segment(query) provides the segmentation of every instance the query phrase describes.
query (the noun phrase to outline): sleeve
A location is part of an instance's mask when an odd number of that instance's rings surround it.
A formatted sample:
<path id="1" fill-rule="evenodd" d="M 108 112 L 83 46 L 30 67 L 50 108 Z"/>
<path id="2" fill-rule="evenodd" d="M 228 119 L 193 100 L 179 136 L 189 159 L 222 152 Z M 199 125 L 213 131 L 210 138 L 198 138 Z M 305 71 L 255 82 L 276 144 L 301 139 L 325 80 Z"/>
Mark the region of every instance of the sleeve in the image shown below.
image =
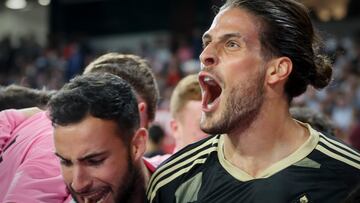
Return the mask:
<path id="1" fill-rule="evenodd" d="M 145 158 L 144 156 L 144 159 L 150 163 L 156 168 L 162 163 L 166 160 L 172 155 L 170 154 L 167 154 L 163 155 L 159 155 L 149 158 Z"/>
<path id="2" fill-rule="evenodd" d="M 41 150 L 41 144 L 38 149 L 33 150 L 26 159 L 26 160 L 17 170 L 10 187 L 4 199 L 4 203 L 8 202 L 47 203 L 60 203 L 65 202 L 69 195 L 61 174 L 59 162 L 51 150 Z"/>
<path id="3" fill-rule="evenodd" d="M 27 118 L 23 115 L 23 114 L 16 110 L 12 109 L 10 110 L 8 110 L 0 111 L 0 155 L 2 151 L 3 152 L 7 145 L 7 142 L 11 139 L 12 135 L 12 131 L 21 123 Z"/>
<path id="4" fill-rule="evenodd" d="M 40 203 L 61 203 L 65 202 L 69 195 L 61 174 L 61 167 L 58 159 L 54 153 L 54 145 L 52 135 L 52 127 L 50 121 L 41 126 L 45 126 L 43 129 L 34 123 L 28 130 L 35 133 L 36 129 L 42 134 L 34 138 L 31 142 L 21 165 L 17 168 L 9 188 L 3 200 L 4 203 L 13 202 Z M 35 122 L 45 122 L 45 120 L 38 120 Z"/>

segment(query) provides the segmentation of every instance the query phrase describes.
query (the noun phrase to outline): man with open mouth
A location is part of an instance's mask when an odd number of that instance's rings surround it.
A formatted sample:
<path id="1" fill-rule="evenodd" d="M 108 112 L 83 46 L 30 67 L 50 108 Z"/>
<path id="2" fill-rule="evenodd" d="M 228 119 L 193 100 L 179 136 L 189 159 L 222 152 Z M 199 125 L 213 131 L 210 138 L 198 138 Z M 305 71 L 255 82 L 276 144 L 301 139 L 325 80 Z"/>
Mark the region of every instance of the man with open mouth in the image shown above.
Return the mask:
<path id="1" fill-rule="evenodd" d="M 152 176 L 147 191 L 148 202 L 208 202 L 240 202 L 244 203 L 283 202 L 341 202 L 360 181 L 360 156 L 358 152 L 331 136 L 325 135 L 315 130 L 309 125 L 293 119 L 289 111 L 292 99 L 306 91 L 308 84 L 318 89 L 324 88 L 331 80 L 332 66 L 326 56 L 322 54 L 319 39 L 313 26 L 307 9 L 296 0 L 227 0 L 215 17 L 210 27 L 203 36 L 203 50 L 200 56 L 202 69 L 198 76 L 202 91 L 202 108 L 201 129 L 213 135 L 178 152 L 160 166 Z"/>
<path id="2" fill-rule="evenodd" d="M 137 100 L 129 84 L 119 77 L 108 73 L 90 73 L 75 78 L 63 87 L 49 102 L 50 117 L 54 126 L 54 138 L 56 154 L 60 159 L 63 177 L 67 187 L 76 202 L 83 203 L 91 203 L 144 202 L 146 178 L 149 174 L 149 170 L 142 157 L 145 151 L 147 135 L 145 128 L 140 128 L 140 121 Z"/>

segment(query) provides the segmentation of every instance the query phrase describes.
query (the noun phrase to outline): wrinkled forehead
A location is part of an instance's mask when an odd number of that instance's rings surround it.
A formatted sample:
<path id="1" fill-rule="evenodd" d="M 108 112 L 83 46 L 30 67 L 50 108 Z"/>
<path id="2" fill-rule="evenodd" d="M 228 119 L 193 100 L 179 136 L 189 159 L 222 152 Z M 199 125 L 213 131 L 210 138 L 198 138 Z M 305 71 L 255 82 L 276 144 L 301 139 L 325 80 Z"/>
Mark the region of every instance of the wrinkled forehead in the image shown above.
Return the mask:
<path id="1" fill-rule="evenodd" d="M 253 44 L 255 43 L 259 43 L 259 35 L 261 24 L 260 18 L 257 17 L 253 14 L 247 10 L 242 8 L 227 7 L 221 10 L 215 17 L 209 29 L 203 34 L 203 39 L 209 37 L 213 40 L 217 39 L 229 34 L 229 33 L 233 33 L 241 37 L 241 39 L 247 43 Z"/>
<path id="2" fill-rule="evenodd" d="M 99 151 L 110 150 L 113 148 L 124 148 L 125 145 L 120 137 L 121 135 L 115 122 L 111 120 L 105 120 L 92 117 L 88 117 L 81 122 L 75 124 L 62 126 L 56 126 L 54 129 L 54 140 L 56 152 L 69 158 L 75 158 L 82 157 L 90 153 L 94 153 Z"/>

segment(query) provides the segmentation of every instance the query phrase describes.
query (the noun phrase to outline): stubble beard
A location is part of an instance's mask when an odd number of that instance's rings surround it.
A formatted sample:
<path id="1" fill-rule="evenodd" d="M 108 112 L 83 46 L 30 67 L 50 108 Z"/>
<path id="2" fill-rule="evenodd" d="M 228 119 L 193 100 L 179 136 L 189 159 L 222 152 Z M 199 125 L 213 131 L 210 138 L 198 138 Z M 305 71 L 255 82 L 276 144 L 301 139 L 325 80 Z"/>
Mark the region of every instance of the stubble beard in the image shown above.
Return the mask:
<path id="1" fill-rule="evenodd" d="M 140 166 L 135 165 L 132 161 L 131 157 L 129 157 L 128 164 L 128 172 L 123 178 L 122 184 L 120 183 L 121 187 L 118 188 L 114 203 L 135 203 L 138 201 L 139 197 L 144 199 L 143 200 L 142 202 L 140 199 L 140 203 L 145 201 L 145 189 L 144 176 L 140 167 Z"/>
<path id="2" fill-rule="evenodd" d="M 118 187 L 115 192 L 113 202 L 116 203 L 135 203 L 135 199 L 143 199 L 138 202 L 144 202 L 145 200 L 144 176 L 140 167 L 140 166 L 135 165 L 132 161 L 132 159 L 129 150 L 128 157 L 128 168 L 127 172 L 118 182 Z M 76 197 L 75 193 L 72 189 L 68 187 L 68 189 L 72 195 L 73 199 L 76 203 L 80 203 L 79 202 Z"/>
<path id="3" fill-rule="evenodd" d="M 217 112 L 205 113 L 202 114 L 201 123 L 201 128 L 204 132 L 215 135 L 216 134 L 230 133 L 235 131 L 247 129 L 256 118 L 260 110 L 264 100 L 264 88 L 263 86 L 265 78 L 265 73 L 260 73 L 253 79 L 248 80 L 250 81 L 254 81 L 250 84 L 249 82 L 240 82 L 235 86 L 231 87 L 229 93 L 221 99 L 225 102 L 223 110 L 219 108 L 220 112 L 216 115 Z"/>

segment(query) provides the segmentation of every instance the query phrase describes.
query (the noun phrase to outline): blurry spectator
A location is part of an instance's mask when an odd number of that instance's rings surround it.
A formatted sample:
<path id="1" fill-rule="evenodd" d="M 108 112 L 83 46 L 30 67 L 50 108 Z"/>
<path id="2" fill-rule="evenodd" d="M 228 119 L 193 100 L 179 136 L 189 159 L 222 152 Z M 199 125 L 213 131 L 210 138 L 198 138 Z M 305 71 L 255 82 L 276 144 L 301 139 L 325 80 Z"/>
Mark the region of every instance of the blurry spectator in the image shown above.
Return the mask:
<path id="1" fill-rule="evenodd" d="M 85 69 L 83 74 L 94 72 L 106 72 L 114 74 L 123 78 L 134 88 L 138 100 L 139 106 L 138 106 L 140 114 L 140 126 L 147 128 L 154 119 L 157 106 L 157 103 L 159 99 L 159 92 L 156 80 L 150 66 L 146 60 L 139 57 L 135 55 L 129 55 L 114 53 L 108 53 L 98 58 L 88 65 Z"/>
<path id="2" fill-rule="evenodd" d="M 170 86 L 171 87 L 175 86 L 178 83 L 182 76 L 182 72 L 181 71 L 179 59 L 177 58 L 173 55 L 166 69 L 166 85 Z"/>
<path id="3" fill-rule="evenodd" d="M 349 137 L 349 141 L 351 145 L 355 148 L 360 151 L 360 120 L 355 126 L 350 133 Z"/>
<path id="4" fill-rule="evenodd" d="M 0 41 L 0 71 L 1 75 L 6 74 L 8 74 L 9 71 L 11 66 L 11 62 L 12 58 L 13 50 L 11 46 L 10 36 L 6 36 L 1 40 Z"/>
<path id="5" fill-rule="evenodd" d="M 360 151 L 360 110 L 358 110 L 355 115 L 356 119 L 357 117 L 357 122 L 355 123 L 353 127 L 350 131 L 349 140 L 350 145 L 351 145 L 356 148 L 356 149 Z"/>
<path id="6" fill-rule="evenodd" d="M 200 121 L 202 105 L 201 100 L 201 91 L 199 83 L 197 74 L 187 76 L 180 81 L 175 88 L 171 97 L 170 104 L 170 110 L 172 117 L 170 124 L 172 130 L 172 134 L 175 139 L 175 152 L 188 145 L 195 142 L 207 137 L 207 134 L 203 132 L 200 128 Z"/>
<path id="7" fill-rule="evenodd" d="M 305 107 L 290 107 L 290 112 L 293 118 L 302 122 L 310 124 L 313 128 L 321 132 L 326 135 L 330 135 L 335 136 L 336 134 L 336 130 L 332 121 L 327 117 L 321 113 L 315 111 L 309 108 Z"/>
<path id="8" fill-rule="evenodd" d="M 77 42 L 72 42 L 67 45 L 64 50 L 65 54 L 64 52 L 65 57 L 67 60 L 66 79 L 67 80 L 71 79 L 73 77 L 81 72 L 81 69 L 84 65 L 84 59 L 83 52 L 82 52 L 80 44 L 76 43 Z"/>
<path id="9" fill-rule="evenodd" d="M 55 91 L 43 90 L 39 90 L 21 86 L 17 85 L 11 85 L 9 86 L 0 88 L 0 112 L 1 110 L 10 109 L 19 109 L 31 107 L 35 107 L 44 108 L 46 105 L 51 96 L 55 93 Z"/>
<path id="10" fill-rule="evenodd" d="M 162 149 L 162 144 L 165 137 L 165 133 L 161 126 L 157 125 L 153 125 L 149 127 L 149 140 L 147 143 L 147 148 L 146 152 L 144 156 L 150 158 L 159 155 L 163 155 L 164 153 L 164 151 Z"/>
<path id="11" fill-rule="evenodd" d="M 201 100 L 201 91 L 199 83 L 197 74 L 193 74 L 187 76 L 180 81 L 175 88 L 171 96 L 170 103 L 170 111 L 171 115 L 170 120 L 170 126 L 171 134 L 175 140 L 175 148 L 168 154 L 161 156 L 155 156 L 150 159 L 151 163 L 157 166 L 167 159 L 172 154 L 186 146 L 207 137 L 207 134 L 203 132 L 200 128 L 200 121 L 202 105 Z M 163 114 L 161 118 L 166 118 L 165 113 L 163 112 L 158 112 L 157 117 Z M 162 124 L 166 123 L 166 121 L 162 121 Z"/>
<path id="12" fill-rule="evenodd" d="M 353 121 L 353 117 L 354 111 L 352 104 L 351 104 L 349 96 L 343 94 L 339 94 L 336 98 L 335 105 L 333 108 L 331 116 L 332 120 L 336 123 L 336 126 L 340 129 L 342 133 L 345 133 L 345 137 L 346 136 L 351 125 Z"/>
<path id="13" fill-rule="evenodd" d="M 84 66 L 90 62 L 89 58 L 93 58 L 94 53 L 79 38 L 68 43 L 66 37 L 49 38 L 48 45 L 41 48 L 32 35 L 20 37 L 19 44 L 12 44 L 8 35 L 0 39 L 0 85 L 18 84 L 29 87 L 40 89 L 44 87 L 48 89 L 57 89 L 61 87 L 67 79 L 78 73 Z M 360 33 L 349 33 L 349 36 L 330 36 L 325 42 L 325 50 L 329 55 L 333 56 L 334 68 L 334 78 L 329 87 L 319 92 L 309 87 L 306 94 L 294 100 L 295 104 L 300 104 L 303 106 L 307 106 L 316 111 L 322 112 L 327 116 L 334 119 L 334 125 L 341 127 L 343 133 L 343 139 L 348 139 L 349 131 L 353 124 L 360 121 L 359 117 L 351 116 L 351 112 L 358 111 L 360 107 Z M 146 46 L 139 50 L 141 52 L 135 54 L 144 54 L 149 60 L 149 64 L 155 74 L 159 87 L 161 102 L 159 107 L 163 110 L 169 110 L 170 96 L 172 91 L 181 78 L 198 70 L 198 59 L 201 48 L 201 30 L 198 28 L 194 28 L 193 33 L 189 33 L 189 36 L 178 34 L 171 36 L 166 35 L 157 37 L 153 42 L 146 40 Z M 345 103 L 341 102 L 336 103 L 339 97 L 347 97 Z M 170 49 L 170 39 L 173 39 L 174 46 Z M 103 53 L 102 50 L 94 50 L 96 54 Z M 119 50 L 124 49 L 124 47 L 120 47 Z"/>

